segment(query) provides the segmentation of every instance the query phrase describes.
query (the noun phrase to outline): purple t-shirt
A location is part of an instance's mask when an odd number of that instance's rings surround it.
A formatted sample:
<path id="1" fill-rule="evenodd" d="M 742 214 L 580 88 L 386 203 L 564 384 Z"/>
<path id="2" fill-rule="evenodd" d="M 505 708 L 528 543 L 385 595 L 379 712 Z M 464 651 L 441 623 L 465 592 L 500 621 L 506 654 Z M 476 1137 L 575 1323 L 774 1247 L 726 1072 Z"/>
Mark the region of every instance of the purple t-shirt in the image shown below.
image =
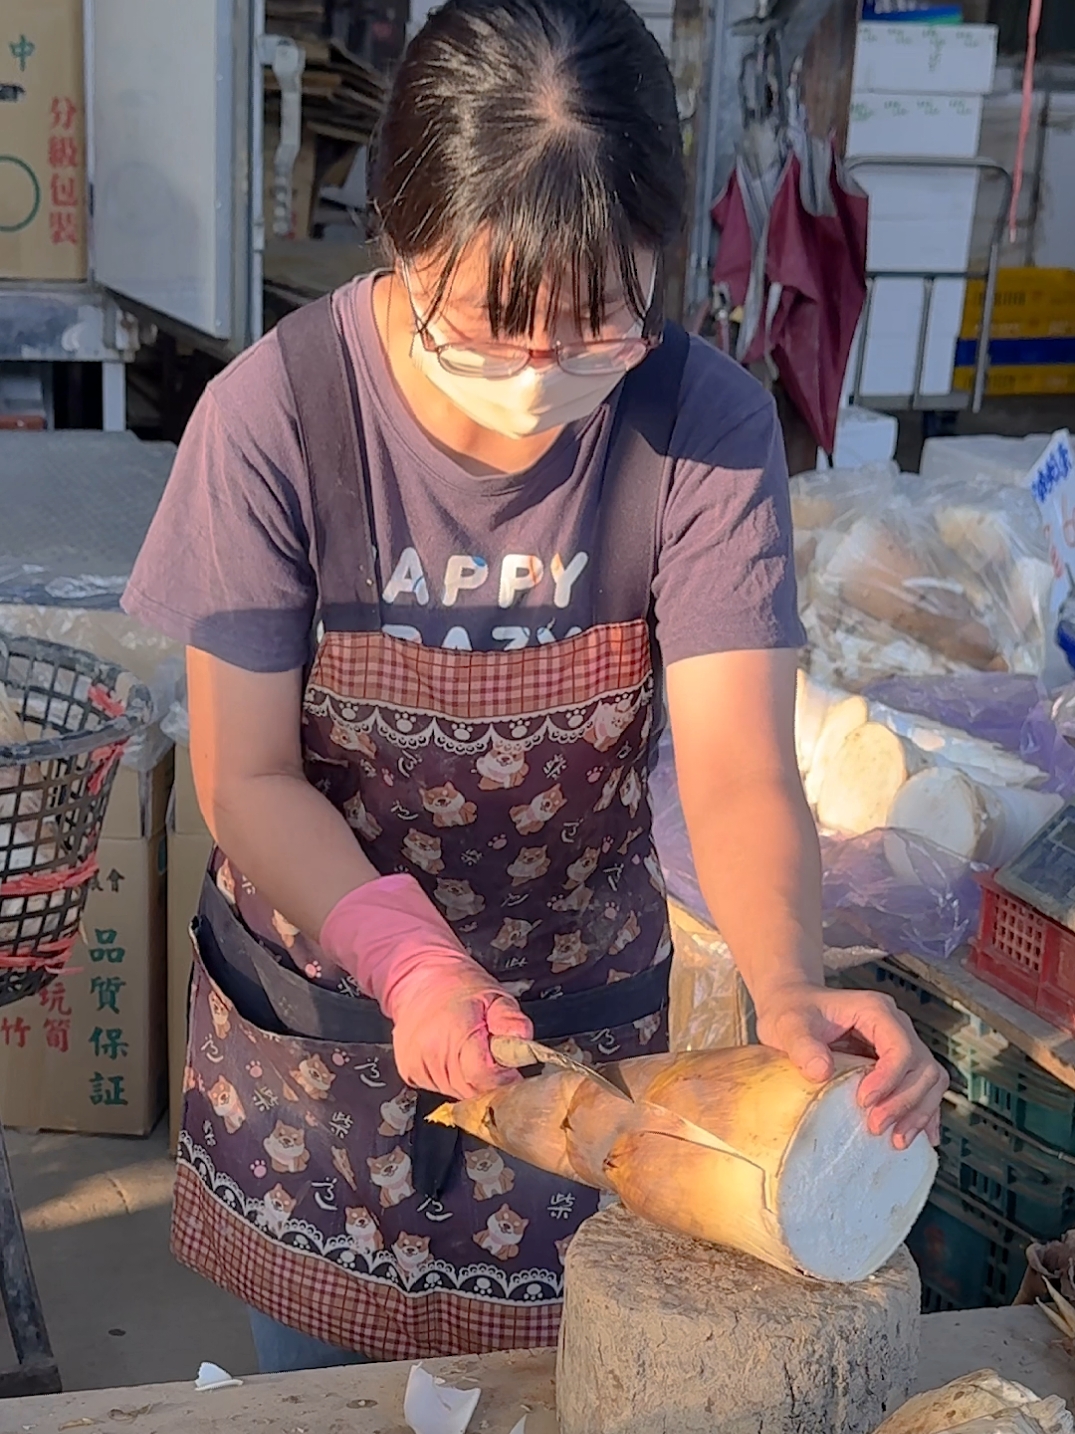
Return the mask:
<path id="1" fill-rule="evenodd" d="M 543 458 L 521 474 L 476 478 L 439 449 L 416 422 L 395 385 L 374 320 L 371 277 L 348 284 L 333 297 L 336 320 L 353 361 L 364 450 L 368 461 L 384 631 L 424 643 L 490 652 L 567 638 L 589 621 L 600 482 L 618 391 L 588 419 L 565 428 Z M 187 427 L 166 490 L 123 599 L 125 610 L 172 637 L 249 671 L 285 671 L 305 666 L 318 607 L 313 512 L 293 403 L 276 336 L 271 332 L 210 383 Z M 773 401 L 742 368 L 699 339 L 691 342 L 671 448 L 674 465 L 663 521 L 654 589 L 658 639 L 664 663 L 720 651 L 801 646 L 805 638 L 797 613 L 786 461 Z"/>

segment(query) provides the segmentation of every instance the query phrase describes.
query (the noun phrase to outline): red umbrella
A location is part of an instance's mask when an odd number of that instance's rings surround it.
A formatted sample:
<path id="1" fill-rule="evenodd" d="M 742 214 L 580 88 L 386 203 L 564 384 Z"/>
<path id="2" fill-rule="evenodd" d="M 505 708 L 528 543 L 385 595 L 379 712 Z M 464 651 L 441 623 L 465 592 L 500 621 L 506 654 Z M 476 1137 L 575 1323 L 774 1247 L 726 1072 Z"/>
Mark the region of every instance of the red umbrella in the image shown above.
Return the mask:
<path id="1" fill-rule="evenodd" d="M 735 355 L 744 365 L 766 360 L 826 454 L 833 451 L 840 398 L 856 330 L 866 297 L 867 197 L 842 171 L 830 144 L 808 137 L 800 115 L 786 129 L 769 120 L 748 128 L 734 174 L 711 212 L 721 238 L 712 278 L 729 289 L 734 304 L 744 309 Z M 767 132 L 768 145 L 759 145 L 759 129 Z"/>

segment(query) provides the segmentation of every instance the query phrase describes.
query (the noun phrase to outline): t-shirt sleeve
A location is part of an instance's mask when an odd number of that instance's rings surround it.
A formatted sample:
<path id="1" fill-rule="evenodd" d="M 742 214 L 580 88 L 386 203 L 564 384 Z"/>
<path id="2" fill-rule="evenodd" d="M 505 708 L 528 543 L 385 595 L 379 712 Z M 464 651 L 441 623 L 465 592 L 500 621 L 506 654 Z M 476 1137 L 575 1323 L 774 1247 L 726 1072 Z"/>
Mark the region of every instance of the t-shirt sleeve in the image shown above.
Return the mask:
<path id="1" fill-rule="evenodd" d="M 279 359 L 263 340 L 206 389 L 184 433 L 170 478 L 123 597 L 124 610 L 173 639 L 249 671 L 280 672 L 301 668 L 308 660 L 317 596 L 304 503 L 295 479 L 305 471 L 297 426 L 287 410 L 288 396 Z"/>
<path id="2" fill-rule="evenodd" d="M 799 648 L 807 639 L 798 615 L 788 474 L 783 439 L 773 400 L 750 375 L 712 347 L 693 340 L 672 447 L 674 469 L 662 522 L 660 550 L 654 588 L 658 640 L 664 663 L 725 651 Z"/>

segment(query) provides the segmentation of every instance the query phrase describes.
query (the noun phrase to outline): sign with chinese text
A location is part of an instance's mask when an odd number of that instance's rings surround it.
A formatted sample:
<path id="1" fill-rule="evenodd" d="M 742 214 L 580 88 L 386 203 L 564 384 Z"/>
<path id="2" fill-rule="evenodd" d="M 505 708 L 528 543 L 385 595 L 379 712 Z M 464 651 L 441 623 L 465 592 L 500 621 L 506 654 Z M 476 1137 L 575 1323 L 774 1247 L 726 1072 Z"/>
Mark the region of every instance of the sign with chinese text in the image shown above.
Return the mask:
<path id="1" fill-rule="evenodd" d="M 100 873 L 88 899 L 82 925 L 83 939 L 76 944 L 67 967 L 39 993 L 0 1011 L 0 1115 L 7 1126 L 135 1135 L 148 1133 L 163 1110 L 165 1084 L 165 932 L 163 834 L 144 840 L 103 839 L 98 850 Z"/>
<path id="2" fill-rule="evenodd" d="M 79 280 L 86 278 L 87 218 L 82 23 L 82 0 L 2 0 L 0 7 L 0 279 Z"/>

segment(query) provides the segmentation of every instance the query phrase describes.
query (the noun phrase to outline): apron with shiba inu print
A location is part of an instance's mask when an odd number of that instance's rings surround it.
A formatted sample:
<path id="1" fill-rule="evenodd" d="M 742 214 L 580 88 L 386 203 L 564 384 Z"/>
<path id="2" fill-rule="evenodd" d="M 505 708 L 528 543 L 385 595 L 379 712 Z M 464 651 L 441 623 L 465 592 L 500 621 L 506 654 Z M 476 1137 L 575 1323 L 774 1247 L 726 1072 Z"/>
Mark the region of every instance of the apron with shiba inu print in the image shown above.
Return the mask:
<path id="1" fill-rule="evenodd" d="M 476 652 L 422 646 L 381 632 L 377 567 L 364 482 L 340 483 L 339 473 L 363 475 L 344 352 L 326 301 L 285 319 L 279 340 L 296 398 L 316 512 L 322 635 L 304 694 L 303 731 L 307 778 L 345 815 L 377 870 L 415 875 L 473 957 L 518 997 L 539 1038 L 594 1063 L 665 1048 L 670 945 L 664 887 L 652 840 L 647 787 L 657 705 L 650 593 L 667 450 L 687 348 L 683 331 L 669 326 L 664 344 L 623 383 L 602 486 L 593 625 L 567 640 L 512 651 Z M 211 861 L 195 935 L 183 1127 L 179 1149 L 172 1236 L 177 1257 L 269 1316 L 318 1339 L 386 1361 L 552 1344 L 559 1328 L 564 1250 L 580 1223 L 597 1209 L 597 1193 L 423 1121 L 440 1097 L 406 1088 L 395 1071 L 389 1024 L 376 1006 L 217 852 Z"/>

